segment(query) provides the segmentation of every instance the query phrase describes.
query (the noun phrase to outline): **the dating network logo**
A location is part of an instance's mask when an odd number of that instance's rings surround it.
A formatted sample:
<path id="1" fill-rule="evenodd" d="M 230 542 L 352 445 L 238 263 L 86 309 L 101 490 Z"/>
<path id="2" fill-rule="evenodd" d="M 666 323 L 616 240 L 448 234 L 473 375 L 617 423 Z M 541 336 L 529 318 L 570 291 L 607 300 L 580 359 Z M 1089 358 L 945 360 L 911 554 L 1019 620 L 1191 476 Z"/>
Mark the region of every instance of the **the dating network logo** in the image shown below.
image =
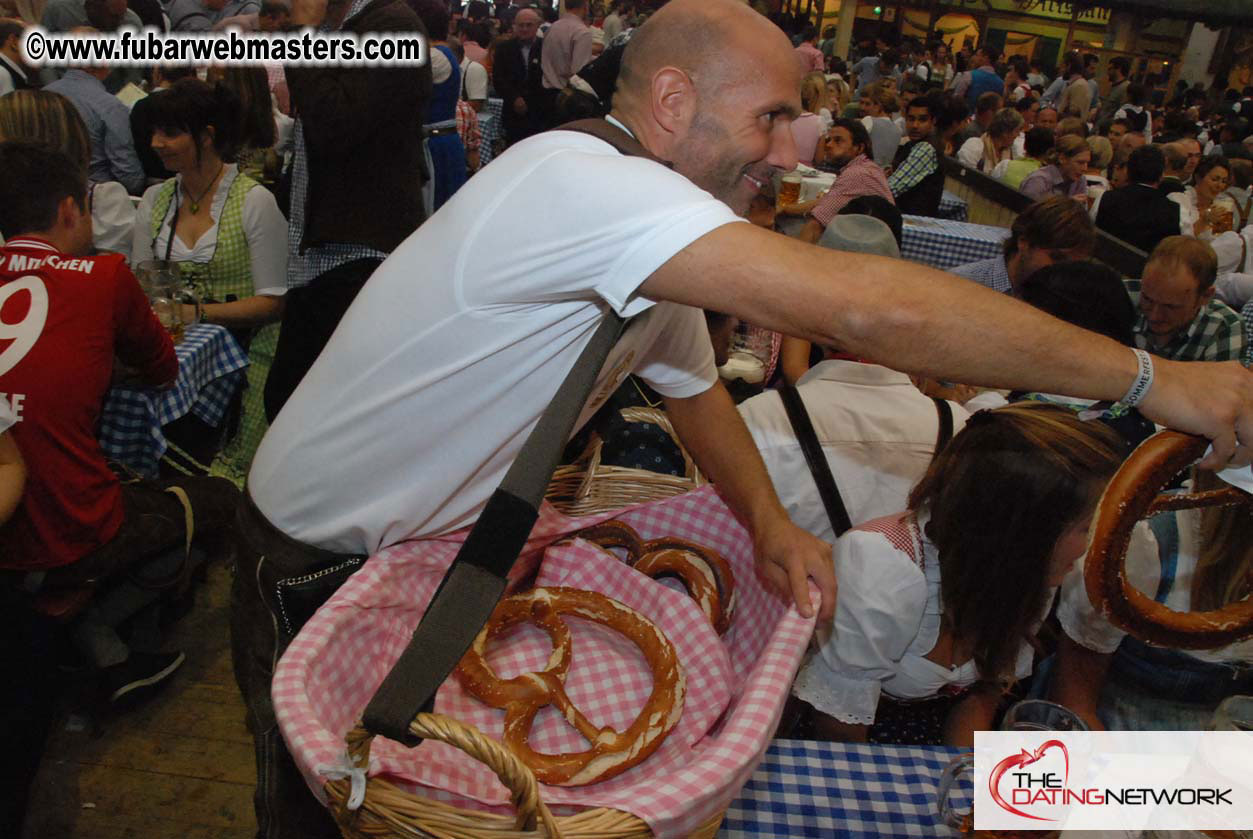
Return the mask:
<path id="1" fill-rule="evenodd" d="M 974 760 L 967 763 L 976 780 L 974 801 L 975 827 L 979 830 L 1121 830 L 1150 828 L 1168 830 L 1227 829 L 1253 827 L 1253 732 L 1152 732 L 994 731 L 975 733 Z"/>
<path id="2" fill-rule="evenodd" d="M 1009 755 L 997 764 L 989 777 L 989 792 L 995 803 L 1008 812 L 1019 817 L 1043 821 L 1056 821 L 1056 819 L 1025 812 L 1014 805 L 1026 806 L 1042 803 L 1051 805 L 1065 802 L 1066 793 L 1074 793 L 1067 789 L 1069 778 L 1069 753 L 1065 744 L 1059 740 L 1054 739 L 1043 742 L 1033 753 L 1023 748 L 1019 754 Z M 1060 750 L 1063 763 L 1063 771 L 1060 776 L 1055 772 L 1033 772 L 1026 768 L 1038 763 L 1052 749 Z M 1010 798 L 1008 803 L 1001 791 L 1002 781 L 1007 774 L 1012 778 L 1009 784 Z"/>

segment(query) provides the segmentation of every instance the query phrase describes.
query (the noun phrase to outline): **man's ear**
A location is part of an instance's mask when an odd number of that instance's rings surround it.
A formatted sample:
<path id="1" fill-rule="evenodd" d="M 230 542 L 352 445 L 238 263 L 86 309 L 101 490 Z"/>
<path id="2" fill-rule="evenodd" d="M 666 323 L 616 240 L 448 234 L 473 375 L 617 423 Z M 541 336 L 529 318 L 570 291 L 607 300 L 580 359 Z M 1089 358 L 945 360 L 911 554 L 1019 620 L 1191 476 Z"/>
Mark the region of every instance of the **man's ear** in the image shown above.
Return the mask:
<path id="1" fill-rule="evenodd" d="M 1208 288 L 1207 288 L 1199 294 L 1200 301 L 1200 305 L 1204 306 L 1214 298 L 1216 291 L 1216 283 L 1211 283 Z"/>
<path id="2" fill-rule="evenodd" d="M 58 202 L 55 226 L 61 229 L 74 229 L 79 223 L 81 216 L 87 212 L 87 196 L 83 195 L 80 200 L 70 196 L 65 196 Z"/>
<path id="3" fill-rule="evenodd" d="M 658 125 L 673 137 L 683 137 L 696 113 L 696 92 L 693 82 L 686 72 L 674 67 L 665 67 L 654 74 L 651 87 L 651 103 L 654 119 Z"/>

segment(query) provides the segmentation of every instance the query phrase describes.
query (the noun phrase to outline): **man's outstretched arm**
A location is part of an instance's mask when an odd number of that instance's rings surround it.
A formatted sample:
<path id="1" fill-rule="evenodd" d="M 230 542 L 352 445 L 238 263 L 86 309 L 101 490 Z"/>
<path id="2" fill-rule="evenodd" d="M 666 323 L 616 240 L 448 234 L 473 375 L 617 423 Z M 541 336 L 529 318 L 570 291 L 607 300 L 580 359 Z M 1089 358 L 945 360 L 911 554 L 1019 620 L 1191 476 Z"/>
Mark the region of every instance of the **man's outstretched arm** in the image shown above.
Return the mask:
<path id="1" fill-rule="evenodd" d="M 1042 391 L 1095 399 L 1120 400 L 1137 377 L 1137 360 L 1128 347 L 1060 321 L 1014 299 L 953 275 L 900 260 L 823 249 L 745 224 L 729 224 L 708 233 L 671 258 L 642 284 L 641 293 L 652 299 L 670 300 L 736 315 L 759 326 L 848 351 L 903 372 L 992 387 Z M 1202 466 L 1248 465 L 1253 459 L 1253 373 L 1234 363 L 1173 362 L 1155 358 L 1156 378 L 1141 411 L 1157 423 L 1212 439 L 1215 449 Z"/>

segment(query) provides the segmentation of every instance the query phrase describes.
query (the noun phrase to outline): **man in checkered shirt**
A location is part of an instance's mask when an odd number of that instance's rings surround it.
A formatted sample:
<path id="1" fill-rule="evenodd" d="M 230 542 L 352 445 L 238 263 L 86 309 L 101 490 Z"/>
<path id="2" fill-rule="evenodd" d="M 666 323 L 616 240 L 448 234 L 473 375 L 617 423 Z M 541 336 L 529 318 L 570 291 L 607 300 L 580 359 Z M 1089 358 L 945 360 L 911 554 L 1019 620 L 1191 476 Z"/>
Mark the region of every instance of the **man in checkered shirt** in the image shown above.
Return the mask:
<path id="1" fill-rule="evenodd" d="M 880 196 L 895 205 L 884 171 L 866 155 L 872 145 L 867 130 L 860 121 L 849 119 L 836 119 L 823 141 L 827 162 L 839 167 L 837 180 L 811 210 L 809 219 L 799 235 L 803 241 L 814 243 L 818 241 L 825 229 L 845 205 L 857 197 L 868 195 Z"/>
<path id="2" fill-rule="evenodd" d="M 888 184 L 898 206 L 904 214 L 935 216 L 942 196 L 944 177 L 940 168 L 934 133 L 940 105 L 937 98 L 929 96 L 916 99 L 906 108 L 906 124 L 909 141 L 900 147 L 893 162 L 893 171 L 888 180 Z"/>
<path id="3" fill-rule="evenodd" d="M 1217 258 L 1211 246 L 1194 237 L 1174 236 L 1165 239 L 1155 248 L 1144 270 L 1143 280 L 1125 280 L 1129 294 L 1140 312 L 1134 327 L 1136 346 L 1163 357 L 1180 361 L 1218 361 L 1241 360 L 1245 354 L 1246 341 L 1240 316 L 1232 309 L 1214 298 Z"/>

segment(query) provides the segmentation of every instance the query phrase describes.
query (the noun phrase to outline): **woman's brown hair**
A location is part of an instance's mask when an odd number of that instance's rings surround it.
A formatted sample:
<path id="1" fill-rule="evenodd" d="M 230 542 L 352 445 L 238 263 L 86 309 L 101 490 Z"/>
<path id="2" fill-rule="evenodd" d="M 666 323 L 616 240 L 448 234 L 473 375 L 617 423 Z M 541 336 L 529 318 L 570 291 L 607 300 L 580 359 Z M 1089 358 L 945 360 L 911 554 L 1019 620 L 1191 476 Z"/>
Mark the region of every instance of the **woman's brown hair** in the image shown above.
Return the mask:
<path id="1" fill-rule="evenodd" d="M 1083 422 L 1068 408 L 1036 402 L 1026 402 L 974 414 L 961 432 L 939 453 L 909 497 L 909 509 L 930 514 L 925 533 L 938 549 L 944 616 L 960 645 L 969 646 L 983 680 L 1004 680 L 1011 674 L 1022 639 L 1042 614 L 1051 554 L 1062 533 L 1093 507 L 1103 484 L 1122 461 L 1124 445 L 1116 433 L 1098 422 Z"/>

